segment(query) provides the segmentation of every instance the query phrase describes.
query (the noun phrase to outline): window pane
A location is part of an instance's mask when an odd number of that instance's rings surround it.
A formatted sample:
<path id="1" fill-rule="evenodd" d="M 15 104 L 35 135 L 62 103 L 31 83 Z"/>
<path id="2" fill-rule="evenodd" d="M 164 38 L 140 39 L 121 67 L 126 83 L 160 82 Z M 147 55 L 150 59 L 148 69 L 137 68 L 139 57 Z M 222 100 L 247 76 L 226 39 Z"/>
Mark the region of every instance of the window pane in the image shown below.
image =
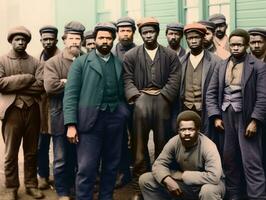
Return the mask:
<path id="1" fill-rule="evenodd" d="M 107 13 L 102 13 L 98 14 L 98 20 L 99 22 L 110 21 L 110 12 L 105 12 Z"/>
<path id="2" fill-rule="evenodd" d="M 186 21 L 187 25 L 189 23 L 195 22 L 199 20 L 199 9 L 197 8 L 189 8 L 191 9 L 187 9 L 186 14 Z"/>
<path id="3" fill-rule="evenodd" d="M 217 4 L 217 6 L 210 6 L 209 9 L 209 15 L 215 14 L 216 13 L 220 13 L 220 8 Z"/>
<path id="4" fill-rule="evenodd" d="M 198 5 L 198 0 L 186 0 L 186 6 L 189 7 L 197 7 Z"/>
<path id="5" fill-rule="evenodd" d="M 209 0 L 209 4 L 217 4 L 218 2 L 218 0 Z"/>

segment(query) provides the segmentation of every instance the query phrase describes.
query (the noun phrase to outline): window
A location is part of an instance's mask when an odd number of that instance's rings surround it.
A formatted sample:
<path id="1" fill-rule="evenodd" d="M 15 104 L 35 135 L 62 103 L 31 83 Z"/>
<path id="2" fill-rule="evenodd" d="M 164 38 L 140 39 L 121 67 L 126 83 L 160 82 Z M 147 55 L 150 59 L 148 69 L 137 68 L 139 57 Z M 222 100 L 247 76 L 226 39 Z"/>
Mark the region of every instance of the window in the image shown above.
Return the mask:
<path id="1" fill-rule="evenodd" d="M 198 21 L 199 19 L 199 0 L 185 0 L 184 3 L 184 13 L 185 19 L 184 24 L 187 24 Z"/>
<path id="2" fill-rule="evenodd" d="M 97 18 L 96 17 L 97 22 L 99 22 L 110 21 L 111 15 L 110 5 L 108 8 L 108 0 L 97 0 L 96 2 Z"/>

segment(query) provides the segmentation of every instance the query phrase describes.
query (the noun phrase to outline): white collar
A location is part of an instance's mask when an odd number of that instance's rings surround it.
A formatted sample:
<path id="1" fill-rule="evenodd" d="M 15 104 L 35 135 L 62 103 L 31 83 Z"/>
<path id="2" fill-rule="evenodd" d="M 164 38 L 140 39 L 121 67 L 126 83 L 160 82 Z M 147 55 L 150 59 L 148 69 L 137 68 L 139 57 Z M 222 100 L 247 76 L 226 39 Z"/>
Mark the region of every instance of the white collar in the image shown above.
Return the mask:
<path id="1" fill-rule="evenodd" d="M 189 58 L 194 69 L 196 69 L 196 68 L 202 59 L 204 55 L 204 50 L 201 50 L 203 51 L 199 54 L 195 56 L 194 55 L 190 53 L 190 54 Z"/>

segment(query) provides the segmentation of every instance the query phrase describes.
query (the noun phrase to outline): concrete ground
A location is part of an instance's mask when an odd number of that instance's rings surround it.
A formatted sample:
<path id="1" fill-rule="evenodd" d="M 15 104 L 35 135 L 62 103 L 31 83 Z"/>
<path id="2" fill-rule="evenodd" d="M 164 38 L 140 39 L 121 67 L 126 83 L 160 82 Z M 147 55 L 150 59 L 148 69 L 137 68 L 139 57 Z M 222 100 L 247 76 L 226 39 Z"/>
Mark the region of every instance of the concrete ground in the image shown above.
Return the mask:
<path id="1" fill-rule="evenodd" d="M 18 191 L 18 199 L 21 200 L 33 200 L 33 198 L 25 193 L 25 190 L 23 182 L 23 157 L 23 153 L 22 149 L 20 149 L 19 156 L 19 167 L 20 183 L 21 185 Z M 4 199 L 3 198 L 4 190 L 4 180 L 5 182 L 4 175 L 4 145 L 2 137 L 2 134 L 0 133 L 0 183 L 0 200 Z M 130 187 L 129 186 L 125 186 L 125 187 L 115 190 L 114 196 L 114 200 L 129 200 L 133 193 Z M 52 187 L 51 189 L 45 190 L 42 192 L 46 195 L 45 196 L 44 200 L 57 200 L 57 196 L 54 189 Z M 153 149 L 152 138 L 152 133 L 151 136 L 149 144 L 149 148 Z M 95 200 L 97 200 L 97 195 L 95 192 Z M 151 150 L 151 156 L 154 152 Z M 0 124 L 0 131 L 1 129 L 1 122 Z M 52 155 L 52 152 L 50 152 L 50 155 Z M 51 156 L 51 161 L 53 160 Z"/>

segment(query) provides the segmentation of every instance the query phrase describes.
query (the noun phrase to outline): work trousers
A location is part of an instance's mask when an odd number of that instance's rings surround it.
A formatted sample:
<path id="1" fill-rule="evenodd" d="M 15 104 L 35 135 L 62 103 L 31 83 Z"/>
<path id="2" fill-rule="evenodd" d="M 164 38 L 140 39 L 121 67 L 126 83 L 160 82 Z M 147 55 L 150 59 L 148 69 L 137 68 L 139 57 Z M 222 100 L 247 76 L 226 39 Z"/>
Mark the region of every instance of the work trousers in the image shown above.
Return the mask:
<path id="1" fill-rule="evenodd" d="M 141 176 L 139 180 L 139 183 L 142 194 L 145 200 L 222 200 L 224 195 L 225 195 L 225 187 L 223 182 L 221 181 L 216 185 L 212 184 L 196 185 L 188 185 L 183 182 L 179 181 L 176 181 L 180 188 L 183 193 L 180 197 L 176 198 L 172 197 L 165 187 L 158 183 L 153 176 L 151 172 L 150 173 L 146 173 Z"/>
<path id="2" fill-rule="evenodd" d="M 243 193 L 247 192 L 248 198 L 252 200 L 257 200 L 266 199 L 265 186 L 265 179 L 263 167 L 262 162 L 262 141 L 261 143 L 262 135 L 260 129 L 257 123 L 257 134 L 249 138 L 245 137 L 246 126 L 244 127 L 242 116 L 242 112 L 235 112 L 232 106 L 229 106 L 222 114 L 224 125 L 224 147 L 223 152 L 224 170 L 226 177 L 226 185 L 229 196 L 234 196 L 241 197 Z M 246 184 L 246 188 L 242 187 Z"/>
<path id="3" fill-rule="evenodd" d="M 114 188 L 121 155 L 123 133 L 126 126 L 126 121 L 128 117 L 129 113 L 125 105 L 121 104 L 112 112 L 108 110 L 104 111 L 99 111 L 97 119 L 93 127 L 87 132 L 79 132 L 79 141 L 77 145 L 77 152 L 78 170 L 76 180 L 76 186 L 77 190 L 76 195 L 76 200 L 93 200 L 93 190 L 97 174 L 98 174 L 99 164 L 101 162 L 99 200 L 112 200 L 112 197 Z"/>
<path id="4" fill-rule="evenodd" d="M 137 182 L 140 175 L 146 172 L 150 171 L 151 166 L 150 163 L 149 153 L 147 144 L 148 144 L 150 130 L 153 130 L 154 150 L 155 159 L 159 156 L 164 146 L 170 138 L 172 129 L 171 128 L 171 115 L 170 111 L 171 107 L 167 99 L 161 94 L 154 96 L 142 93 L 140 97 L 136 100 L 133 113 L 133 131 L 132 140 L 133 158 L 134 162 L 133 167 L 133 181 Z"/>
<path id="5" fill-rule="evenodd" d="M 28 107 L 24 104 L 23 108 L 19 108 L 13 105 L 7 110 L 2 126 L 2 132 L 5 145 L 5 162 L 4 166 L 5 176 L 5 186 L 8 188 L 18 188 L 20 184 L 19 185 L 18 162 L 18 158 L 19 148 L 23 139 L 23 144 L 22 144 L 24 156 L 24 183 L 26 188 L 36 188 L 38 183 L 37 182 L 37 156 L 38 138 L 40 127 L 40 112 L 38 104 L 36 103 Z"/>

